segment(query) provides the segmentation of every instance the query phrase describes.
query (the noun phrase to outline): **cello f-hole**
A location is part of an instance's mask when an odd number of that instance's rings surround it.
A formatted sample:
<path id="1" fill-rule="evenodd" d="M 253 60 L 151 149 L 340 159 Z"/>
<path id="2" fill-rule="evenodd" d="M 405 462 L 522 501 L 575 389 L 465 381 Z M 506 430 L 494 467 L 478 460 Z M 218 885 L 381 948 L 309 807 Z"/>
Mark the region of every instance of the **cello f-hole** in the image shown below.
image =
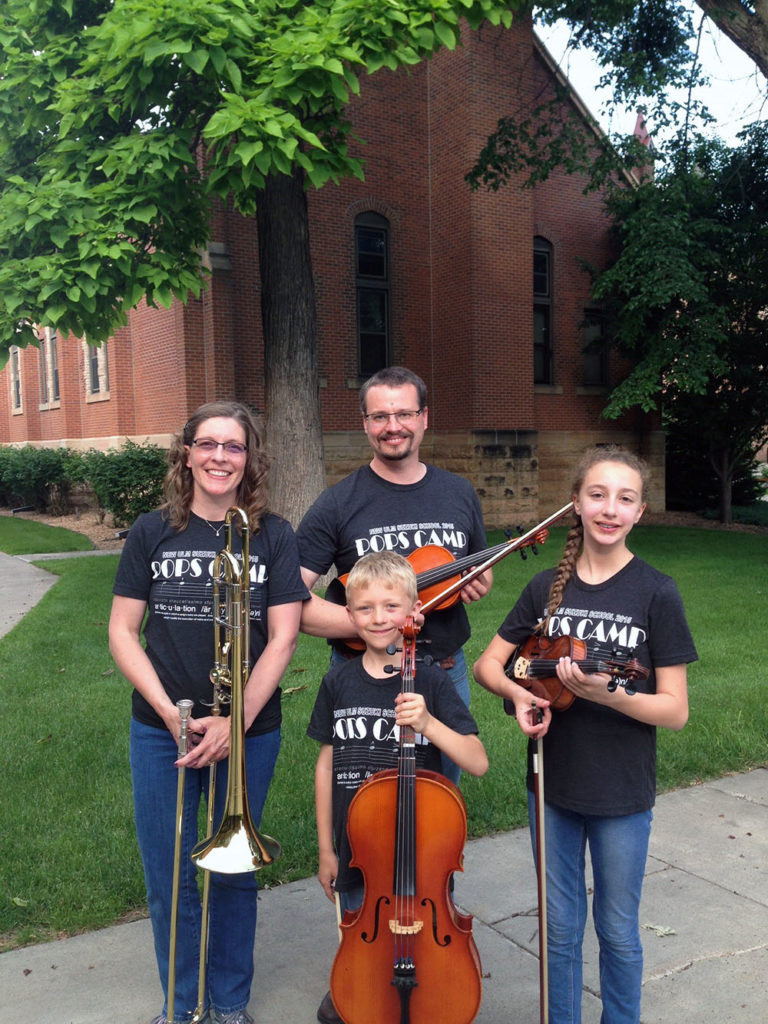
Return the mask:
<path id="1" fill-rule="evenodd" d="M 452 940 L 450 934 L 446 934 L 441 942 L 437 932 L 437 909 L 433 900 L 427 897 L 421 901 L 422 907 L 430 907 L 432 915 L 432 926 L 431 930 L 435 943 L 442 948 L 449 946 Z"/>
<path id="2" fill-rule="evenodd" d="M 387 907 L 390 903 L 389 897 L 383 896 L 378 899 L 375 906 L 374 925 L 374 929 L 373 934 L 369 936 L 365 931 L 361 932 L 361 940 L 369 944 L 375 942 L 378 936 L 380 919 L 381 907 L 383 903 Z"/>

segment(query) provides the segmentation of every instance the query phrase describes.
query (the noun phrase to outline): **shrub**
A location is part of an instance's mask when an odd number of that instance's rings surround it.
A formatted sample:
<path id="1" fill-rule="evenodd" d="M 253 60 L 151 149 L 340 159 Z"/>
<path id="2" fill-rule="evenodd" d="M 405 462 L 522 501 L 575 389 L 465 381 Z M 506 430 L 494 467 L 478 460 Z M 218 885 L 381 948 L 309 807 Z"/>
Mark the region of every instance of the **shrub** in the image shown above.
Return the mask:
<path id="1" fill-rule="evenodd" d="M 39 511 L 50 510 L 55 513 L 63 513 L 68 509 L 71 484 L 77 476 L 80 457 L 78 453 L 66 448 L 40 448 L 29 446 L 18 448 L 3 446 L 0 450 L 0 504 L 11 506 L 31 505 Z"/>
<path id="2" fill-rule="evenodd" d="M 136 444 L 127 439 L 120 449 L 101 452 L 91 449 L 84 456 L 84 476 L 94 493 L 101 510 L 111 512 L 116 526 L 128 526 L 142 513 L 156 508 L 162 501 L 162 484 L 167 468 L 167 457 L 163 449 L 153 444 Z"/>

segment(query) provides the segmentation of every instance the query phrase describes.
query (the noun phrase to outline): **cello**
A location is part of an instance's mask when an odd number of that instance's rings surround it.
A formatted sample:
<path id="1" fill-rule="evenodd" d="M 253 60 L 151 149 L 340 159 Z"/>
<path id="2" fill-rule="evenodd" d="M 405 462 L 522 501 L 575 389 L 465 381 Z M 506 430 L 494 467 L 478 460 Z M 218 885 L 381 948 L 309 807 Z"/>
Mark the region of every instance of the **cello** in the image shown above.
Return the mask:
<path id="1" fill-rule="evenodd" d="M 331 972 L 331 994 L 335 1008 L 346 1024 L 420 1024 L 436 1020 L 443 1024 L 471 1024 L 479 1010 L 483 988 L 480 961 L 472 933 L 472 916 L 460 912 L 453 904 L 449 890 L 452 873 L 462 868 L 466 829 L 466 808 L 460 790 L 440 773 L 415 768 L 415 735 L 411 727 L 400 727 L 398 767 L 375 773 L 358 788 L 348 811 L 347 827 L 352 853 L 351 865 L 360 868 L 364 879 L 364 900 L 359 910 L 346 912 L 340 926 L 341 938 Z M 416 659 L 416 630 L 410 617 L 403 626 L 402 673 L 404 693 L 413 691 Z"/>

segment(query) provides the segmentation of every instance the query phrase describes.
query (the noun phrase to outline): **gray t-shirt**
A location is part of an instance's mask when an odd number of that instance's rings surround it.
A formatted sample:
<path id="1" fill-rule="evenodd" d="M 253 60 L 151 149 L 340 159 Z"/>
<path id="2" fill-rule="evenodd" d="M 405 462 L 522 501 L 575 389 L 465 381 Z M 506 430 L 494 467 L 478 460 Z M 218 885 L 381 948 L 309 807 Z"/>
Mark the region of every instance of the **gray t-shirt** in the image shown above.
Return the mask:
<path id="1" fill-rule="evenodd" d="M 339 858 L 339 870 L 335 888 L 341 893 L 363 882 L 360 870 L 349 868 L 350 849 L 346 826 L 349 806 L 360 785 L 374 773 L 398 765 L 399 735 L 395 722 L 394 701 L 403 686 L 401 674 L 396 673 L 385 678 L 377 678 L 367 674 L 359 657 L 331 669 L 322 680 L 307 730 L 308 737 L 333 746 L 333 824 L 335 848 Z M 449 675 L 437 665 L 420 665 L 415 678 L 415 689 L 424 695 L 427 709 L 436 719 L 462 735 L 477 734 L 477 724 L 459 697 Z M 417 733 L 415 749 L 416 768 L 441 772 L 441 752 Z"/>
<path id="2" fill-rule="evenodd" d="M 113 589 L 114 594 L 146 601 L 148 610 L 143 632 L 148 656 L 171 700 L 193 699 L 193 718 L 209 716 L 213 689 L 208 675 L 214 661 L 214 633 L 212 599 L 212 575 L 215 556 L 224 546 L 224 536 L 217 537 L 209 523 L 191 513 L 187 528 L 178 533 L 158 510 L 139 517 L 130 530 L 120 560 Z M 308 599 L 309 595 L 300 575 L 295 535 L 289 524 L 273 514 L 266 514 L 258 532 L 250 535 L 250 666 L 254 665 L 267 643 L 268 610 L 271 606 Z M 248 730 L 248 736 L 270 731 L 281 724 L 280 691 L 278 687 Z M 135 688 L 132 700 L 133 715 L 139 722 L 165 729 L 163 721 Z M 242 555 L 239 535 L 233 529 L 233 554 Z"/>
<path id="3" fill-rule="evenodd" d="M 543 741 L 545 799 L 554 805 L 582 814 L 619 815 L 649 810 L 655 803 L 656 729 L 610 708 L 577 697 L 569 709 L 553 713 L 551 725 Z M 616 653 L 625 657 L 634 657 L 650 671 L 647 679 L 635 681 L 637 692 L 656 692 L 655 668 L 694 662 L 697 656 L 676 582 L 635 556 L 624 568 L 602 584 L 592 585 L 583 582 L 574 571 L 565 588 L 561 604 L 549 622 L 549 636 L 570 636 L 586 642 L 588 656 Z M 537 574 L 529 583 L 498 631 L 500 638 L 520 646 L 544 618 L 554 569 Z M 534 744 L 528 744 L 528 788 L 533 790 L 532 756 Z"/>
<path id="4" fill-rule="evenodd" d="M 386 550 L 394 551 L 406 557 L 425 545 L 438 545 L 458 557 L 485 550 L 486 540 L 479 500 L 469 480 L 429 465 L 421 481 L 402 486 L 384 480 L 368 466 L 364 466 L 321 494 L 306 513 L 297 530 L 300 562 L 303 567 L 322 575 L 335 565 L 339 576 L 346 574 L 363 554 Z M 459 601 L 449 609 L 430 612 L 420 633 L 420 641 L 429 641 L 429 652 L 436 660 L 452 655 L 466 642 L 471 632 L 464 605 Z"/>

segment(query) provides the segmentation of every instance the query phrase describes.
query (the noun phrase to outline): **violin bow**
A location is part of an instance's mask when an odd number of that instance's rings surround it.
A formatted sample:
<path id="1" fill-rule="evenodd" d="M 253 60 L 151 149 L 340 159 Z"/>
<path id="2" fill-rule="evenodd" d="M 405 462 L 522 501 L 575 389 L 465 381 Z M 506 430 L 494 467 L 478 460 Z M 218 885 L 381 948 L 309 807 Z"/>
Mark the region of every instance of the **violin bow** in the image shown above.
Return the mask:
<path id="1" fill-rule="evenodd" d="M 487 570 L 510 553 L 536 541 L 537 535 L 573 510 L 573 501 L 569 503 L 520 536 L 511 540 L 482 563 L 472 569 L 448 586 L 440 593 L 422 605 L 420 612 L 423 616 Z"/>
<path id="2" fill-rule="evenodd" d="M 535 787 L 536 839 L 536 859 L 538 902 L 539 939 L 540 1024 L 548 1024 L 548 979 L 546 879 L 545 822 L 543 738 L 539 736 L 536 742 L 536 749 L 533 755 L 533 771 Z M 537 708 L 536 702 L 532 700 L 532 710 L 540 722 L 542 717 L 541 709 Z"/>

